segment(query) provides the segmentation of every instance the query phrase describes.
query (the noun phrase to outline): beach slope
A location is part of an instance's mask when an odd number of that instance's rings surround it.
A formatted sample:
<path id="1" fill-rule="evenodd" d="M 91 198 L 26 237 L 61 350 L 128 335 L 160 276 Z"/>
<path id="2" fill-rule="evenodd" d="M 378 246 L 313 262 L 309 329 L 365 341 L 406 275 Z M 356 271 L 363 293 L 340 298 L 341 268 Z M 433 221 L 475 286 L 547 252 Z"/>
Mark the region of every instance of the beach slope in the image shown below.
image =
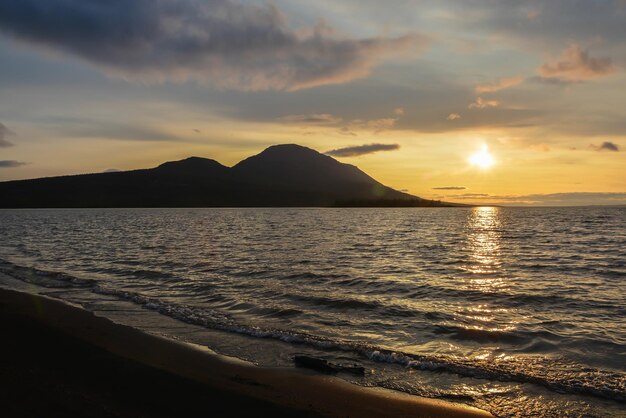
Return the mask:
<path id="1" fill-rule="evenodd" d="M 6 343 L 1 347 L 0 378 L 4 389 L 0 395 L 5 417 L 38 416 L 142 417 L 189 416 L 354 417 L 491 417 L 489 413 L 463 405 L 413 396 L 387 390 L 359 387 L 335 377 L 312 374 L 293 369 L 262 368 L 240 360 L 224 357 L 204 348 L 145 333 L 133 328 L 117 324 L 77 307 L 49 298 L 0 288 L 0 319 Z"/>

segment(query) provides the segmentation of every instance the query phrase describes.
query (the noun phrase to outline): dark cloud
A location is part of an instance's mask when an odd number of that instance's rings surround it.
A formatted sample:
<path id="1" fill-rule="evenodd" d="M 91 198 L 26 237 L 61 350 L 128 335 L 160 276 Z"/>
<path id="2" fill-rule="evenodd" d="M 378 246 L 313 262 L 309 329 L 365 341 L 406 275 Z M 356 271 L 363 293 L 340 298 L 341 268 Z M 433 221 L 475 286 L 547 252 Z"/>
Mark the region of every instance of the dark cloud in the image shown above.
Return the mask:
<path id="1" fill-rule="evenodd" d="M 121 170 L 113 168 L 109 168 L 111 169 L 107 169 L 102 172 L 104 173 L 113 173 L 120 172 Z"/>
<path id="2" fill-rule="evenodd" d="M 556 86 L 567 86 L 578 83 L 580 83 L 583 81 L 575 81 L 563 79 L 552 77 L 533 76 L 528 78 L 529 81 Z"/>
<path id="3" fill-rule="evenodd" d="M 395 144 L 368 144 L 364 145 L 341 148 L 328 151 L 325 154 L 332 156 L 339 157 L 349 157 L 358 156 L 362 155 L 369 154 L 381 151 L 390 151 L 399 149 L 401 145 Z"/>
<path id="4" fill-rule="evenodd" d="M 599 146 L 592 144 L 589 146 L 593 149 L 597 151 L 607 151 L 618 152 L 620 147 L 616 144 L 611 142 L 606 141 L 599 145 Z"/>
<path id="5" fill-rule="evenodd" d="M 28 163 L 14 160 L 0 160 L 0 168 L 12 168 L 22 166 L 27 164 Z"/>
<path id="6" fill-rule="evenodd" d="M 433 187 L 432 190 L 466 190 L 467 188 L 463 186 L 446 186 L 442 187 Z"/>
<path id="7" fill-rule="evenodd" d="M 412 47 L 415 51 L 425 47 L 429 41 L 424 35 L 412 34 L 395 38 L 372 38 L 357 40 L 336 37 L 328 27 L 321 25 L 305 33 L 288 28 L 285 18 L 275 6 L 222 0 L 3 0 L 0 4 L 0 30 L 17 38 L 55 50 L 69 53 L 106 68 L 110 73 L 130 79 L 156 81 L 196 79 L 209 82 L 219 87 L 246 90 L 262 90 L 273 89 L 294 90 L 329 84 L 342 83 L 366 76 L 374 65 L 383 57 Z"/>
<path id="8" fill-rule="evenodd" d="M 615 69 L 610 58 L 606 57 L 598 58 L 591 57 L 589 53 L 576 43 L 572 43 L 563 51 L 558 59 L 555 62 L 543 64 L 538 70 L 539 75 L 543 78 L 557 80 L 557 82 L 577 82 L 601 77 L 613 73 Z"/>
<path id="9" fill-rule="evenodd" d="M 15 135 L 12 131 L 7 128 L 4 124 L 0 123 L 0 148 L 3 147 L 8 147 L 13 146 L 13 143 L 9 142 L 6 138 L 6 137 L 11 135 Z"/>
<path id="10" fill-rule="evenodd" d="M 342 121 L 341 117 L 332 116 L 334 115 L 323 113 L 325 114 L 310 114 L 290 115 L 278 118 L 279 121 L 288 123 L 299 124 L 311 125 L 315 124 L 324 125 L 331 125 L 336 124 Z"/>

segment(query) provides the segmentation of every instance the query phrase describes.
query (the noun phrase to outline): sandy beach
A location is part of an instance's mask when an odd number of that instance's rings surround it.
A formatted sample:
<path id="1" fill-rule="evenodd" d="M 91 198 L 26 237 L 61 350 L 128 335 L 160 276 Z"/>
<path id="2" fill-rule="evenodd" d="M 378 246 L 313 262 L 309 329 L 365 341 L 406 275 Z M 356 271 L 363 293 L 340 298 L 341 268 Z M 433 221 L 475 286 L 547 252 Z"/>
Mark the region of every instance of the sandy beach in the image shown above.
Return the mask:
<path id="1" fill-rule="evenodd" d="M 0 288 L 0 317 L 7 342 L 2 345 L 1 367 L 3 416 L 87 416 L 100 417 L 175 416 L 376 417 L 490 417 L 484 411 L 458 404 L 412 396 L 386 390 L 359 387 L 334 377 L 288 369 L 258 367 L 246 362 L 218 355 L 204 348 L 144 333 L 130 327 L 119 325 L 79 308 L 48 298 Z"/>

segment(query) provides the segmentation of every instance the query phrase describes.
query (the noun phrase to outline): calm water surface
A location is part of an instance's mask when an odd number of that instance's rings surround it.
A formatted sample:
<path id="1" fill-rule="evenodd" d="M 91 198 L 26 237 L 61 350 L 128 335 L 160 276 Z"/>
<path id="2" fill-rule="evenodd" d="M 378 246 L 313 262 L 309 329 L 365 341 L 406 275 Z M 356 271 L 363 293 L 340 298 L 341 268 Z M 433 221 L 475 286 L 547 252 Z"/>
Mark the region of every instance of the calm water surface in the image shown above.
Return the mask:
<path id="1" fill-rule="evenodd" d="M 337 362 L 362 363 L 369 370 L 365 377 L 344 376 L 359 384 L 384 386 L 417 394 L 460 401 L 484 408 L 499 416 L 626 416 L 626 208 L 575 208 L 373 209 L 180 209 L 0 210 L 0 272 L 25 284 L 53 296 L 63 298 L 150 331 L 204 344 L 222 352 L 272 366 L 291 366 L 293 354 L 306 353 Z"/>

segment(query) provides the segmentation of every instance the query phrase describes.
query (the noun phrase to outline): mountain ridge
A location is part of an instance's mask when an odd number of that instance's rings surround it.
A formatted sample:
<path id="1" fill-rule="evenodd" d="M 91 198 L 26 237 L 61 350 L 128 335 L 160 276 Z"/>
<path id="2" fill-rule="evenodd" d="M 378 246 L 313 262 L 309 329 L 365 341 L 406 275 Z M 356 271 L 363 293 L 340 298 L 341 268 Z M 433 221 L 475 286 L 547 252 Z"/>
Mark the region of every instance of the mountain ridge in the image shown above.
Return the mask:
<path id="1" fill-rule="evenodd" d="M 303 206 L 447 206 L 457 205 L 426 200 L 388 187 L 377 181 L 353 165 L 343 163 L 309 148 L 294 144 L 281 144 L 272 146 L 229 167 L 209 158 L 191 157 L 176 161 L 168 161 L 153 168 L 124 171 L 70 175 L 0 182 L 0 207 L 8 208 L 71 207 L 253 207 L 267 206 L 292 207 Z"/>

